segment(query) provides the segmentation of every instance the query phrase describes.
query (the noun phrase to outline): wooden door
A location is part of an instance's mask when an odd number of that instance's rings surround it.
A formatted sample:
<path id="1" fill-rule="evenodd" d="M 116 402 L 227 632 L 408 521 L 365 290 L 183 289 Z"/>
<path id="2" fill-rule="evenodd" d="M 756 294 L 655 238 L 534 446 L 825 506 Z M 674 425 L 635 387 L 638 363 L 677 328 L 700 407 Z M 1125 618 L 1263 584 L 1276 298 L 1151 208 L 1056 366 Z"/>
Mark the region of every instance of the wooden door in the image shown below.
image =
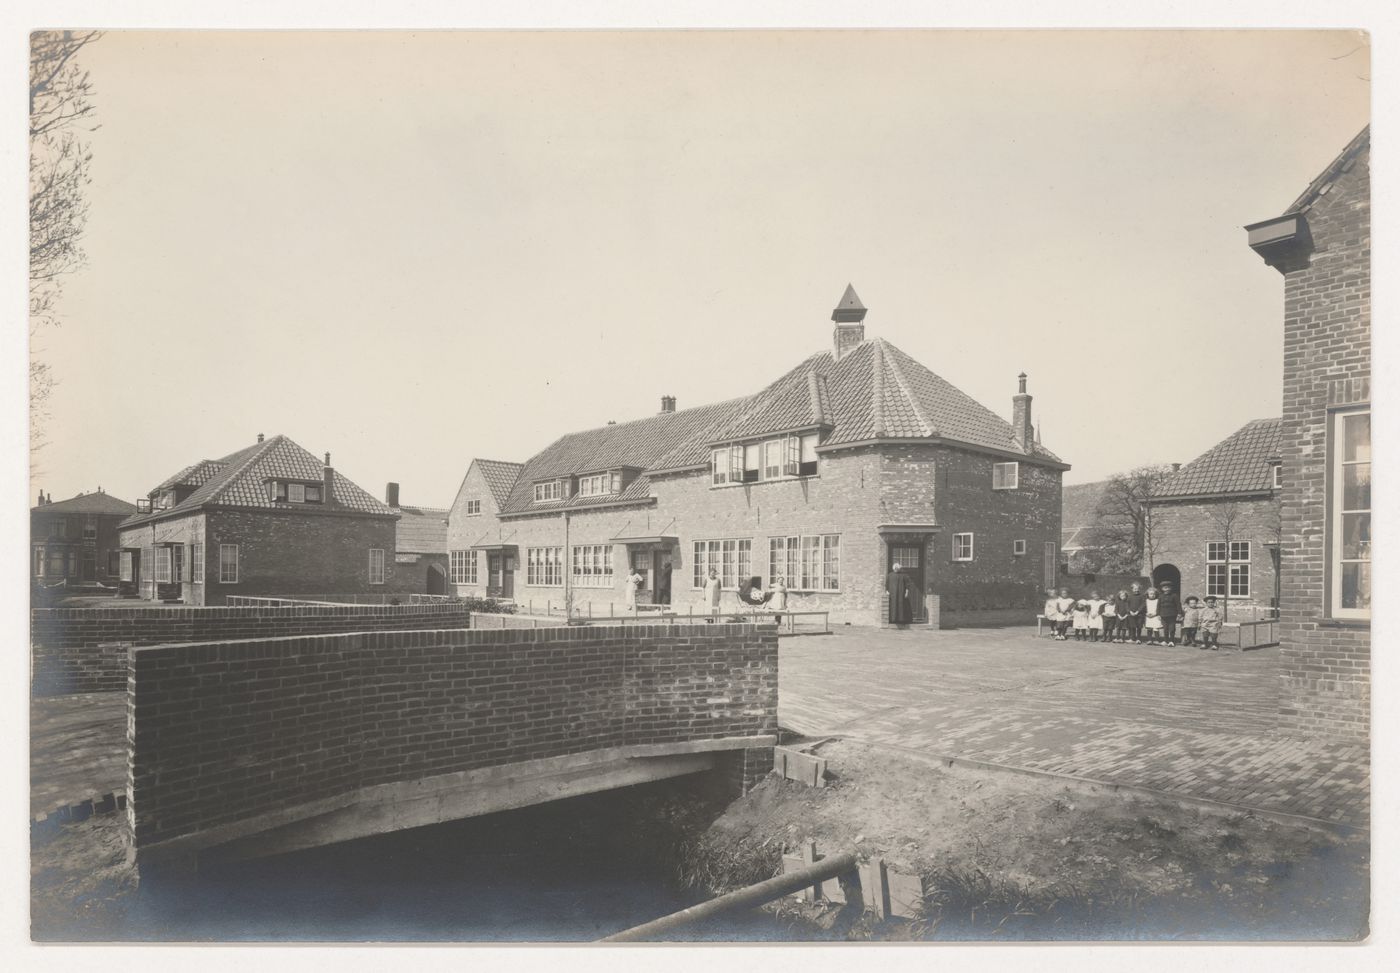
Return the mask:
<path id="1" fill-rule="evenodd" d="M 889 548 L 889 560 L 887 571 L 892 571 L 895 564 L 900 566 L 901 573 L 909 577 L 913 591 L 913 622 L 927 622 L 927 612 L 924 598 L 925 582 L 925 571 L 922 545 L 905 545 L 891 544 Z"/>
<path id="2" fill-rule="evenodd" d="M 515 556 L 506 553 L 502 558 L 501 581 L 501 598 L 513 598 L 513 579 L 515 571 Z"/>

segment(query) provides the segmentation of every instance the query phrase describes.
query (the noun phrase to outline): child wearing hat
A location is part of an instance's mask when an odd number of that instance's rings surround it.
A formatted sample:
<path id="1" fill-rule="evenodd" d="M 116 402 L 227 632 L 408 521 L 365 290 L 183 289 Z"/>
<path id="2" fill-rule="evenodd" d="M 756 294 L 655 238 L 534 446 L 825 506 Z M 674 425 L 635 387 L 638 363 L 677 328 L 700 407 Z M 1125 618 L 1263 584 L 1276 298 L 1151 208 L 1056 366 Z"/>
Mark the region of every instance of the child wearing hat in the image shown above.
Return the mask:
<path id="1" fill-rule="evenodd" d="M 1205 605 L 1201 610 L 1200 621 L 1200 627 L 1202 638 L 1201 649 L 1209 648 L 1213 650 L 1218 650 L 1218 636 L 1224 620 L 1216 606 L 1216 596 L 1206 596 Z"/>
<path id="2" fill-rule="evenodd" d="M 1193 595 L 1187 597 L 1183 612 L 1182 631 L 1182 645 L 1194 647 L 1196 643 L 1196 635 L 1200 626 L 1201 614 L 1202 610 L 1198 596 Z"/>
<path id="3" fill-rule="evenodd" d="M 1163 637 L 1166 645 L 1175 647 L 1176 643 L 1176 627 L 1182 616 L 1181 602 L 1179 596 L 1175 591 L 1173 583 L 1169 581 L 1163 581 L 1160 586 L 1158 612 L 1161 620 Z"/>

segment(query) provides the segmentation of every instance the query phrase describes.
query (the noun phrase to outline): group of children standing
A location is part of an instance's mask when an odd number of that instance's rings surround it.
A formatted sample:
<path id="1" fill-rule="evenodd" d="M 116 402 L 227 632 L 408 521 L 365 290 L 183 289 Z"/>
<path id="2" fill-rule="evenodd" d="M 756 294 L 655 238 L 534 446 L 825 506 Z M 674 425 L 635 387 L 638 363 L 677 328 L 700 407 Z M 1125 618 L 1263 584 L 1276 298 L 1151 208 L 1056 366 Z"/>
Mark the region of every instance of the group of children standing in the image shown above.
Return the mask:
<path id="1" fill-rule="evenodd" d="M 1092 591 L 1087 599 L 1071 599 L 1067 588 L 1047 589 L 1044 615 L 1054 628 L 1056 640 L 1066 641 L 1072 628 L 1075 640 L 1126 644 L 1143 644 L 1156 645 L 1176 646 L 1177 625 L 1181 625 L 1182 645 L 1218 649 L 1218 637 L 1223 621 L 1214 596 L 1207 596 L 1203 604 L 1195 595 L 1188 597 L 1183 605 L 1170 582 L 1163 582 L 1161 588 L 1149 587 L 1144 592 L 1137 582 L 1109 598 L 1101 598 L 1098 591 Z"/>

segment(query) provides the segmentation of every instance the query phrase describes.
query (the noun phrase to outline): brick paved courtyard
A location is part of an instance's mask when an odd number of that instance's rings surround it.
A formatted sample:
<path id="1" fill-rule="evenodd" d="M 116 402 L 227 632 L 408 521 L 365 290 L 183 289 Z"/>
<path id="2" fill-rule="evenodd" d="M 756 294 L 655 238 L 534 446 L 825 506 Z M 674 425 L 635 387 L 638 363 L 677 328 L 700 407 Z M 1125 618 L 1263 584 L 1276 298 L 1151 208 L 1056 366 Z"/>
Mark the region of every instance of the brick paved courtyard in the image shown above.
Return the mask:
<path id="1" fill-rule="evenodd" d="M 1369 823 L 1369 754 L 1363 746 L 1282 739 L 1274 735 L 1278 695 L 1277 648 L 1238 653 L 1038 640 L 1031 628 L 929 632 L 842 628 L 833 637 L 784 639 L 781 644 L 779 721 L 783 727 L 812 736 L 835 735 L 1026 770 L 1066 775 L 1364 827 Z"/>

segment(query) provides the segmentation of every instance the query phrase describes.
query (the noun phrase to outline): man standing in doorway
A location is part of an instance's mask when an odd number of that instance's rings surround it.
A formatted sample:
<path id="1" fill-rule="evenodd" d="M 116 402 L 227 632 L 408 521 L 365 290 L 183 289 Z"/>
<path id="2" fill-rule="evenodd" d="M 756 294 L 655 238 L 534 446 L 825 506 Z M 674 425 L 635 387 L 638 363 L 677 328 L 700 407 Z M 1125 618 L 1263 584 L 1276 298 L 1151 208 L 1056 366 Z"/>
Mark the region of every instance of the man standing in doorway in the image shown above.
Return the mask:
<path id="1" fill-rule="evenodd" d="M 909 577 L 901 572 L 901 565 L 895 564 L 887 577 L 886 590 L 889 600 L 889 623 L 896 625 L 906 625 L 912 622 L 913 614 L 913 586 Z"/>
<path id="2" fill-rule="evenodd" d="M 659 604 L 669 606 L 671 602 L 671 591 L 672 563 L 668 557 L 658 572 L 655 584 L 656 588 L 656 599 Z"/>

